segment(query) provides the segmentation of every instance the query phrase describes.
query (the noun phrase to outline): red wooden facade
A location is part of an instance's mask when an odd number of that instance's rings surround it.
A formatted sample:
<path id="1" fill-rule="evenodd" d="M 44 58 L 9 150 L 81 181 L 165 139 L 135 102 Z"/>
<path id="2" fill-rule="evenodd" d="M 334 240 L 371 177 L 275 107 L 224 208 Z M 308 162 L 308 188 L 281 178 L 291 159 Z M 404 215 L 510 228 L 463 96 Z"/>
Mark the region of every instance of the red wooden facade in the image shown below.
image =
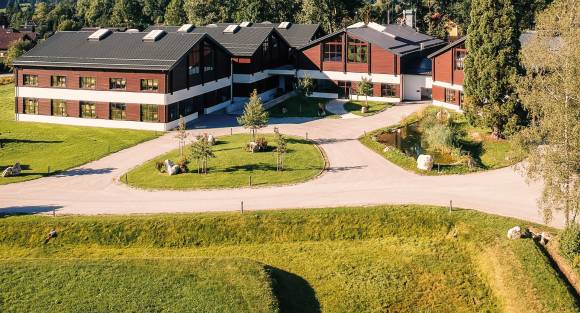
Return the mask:
<path id="1" fill-rule="evenodd" d="M 463 86 L 464 78 L 464 62 L 467 52 L 464 41 L 462 41 L 457 44 L 450 44 L 447 50 L 440 51 L 439 53 L 432 57 L 432 76 L 434 84 L 432 88 L 432 98 L 435 100 L 460 106 L 462 105 L 463 93 L 455 88 L 447 88 L 437 85 L 437 82 L 439 82 L 451 85 Z"/>

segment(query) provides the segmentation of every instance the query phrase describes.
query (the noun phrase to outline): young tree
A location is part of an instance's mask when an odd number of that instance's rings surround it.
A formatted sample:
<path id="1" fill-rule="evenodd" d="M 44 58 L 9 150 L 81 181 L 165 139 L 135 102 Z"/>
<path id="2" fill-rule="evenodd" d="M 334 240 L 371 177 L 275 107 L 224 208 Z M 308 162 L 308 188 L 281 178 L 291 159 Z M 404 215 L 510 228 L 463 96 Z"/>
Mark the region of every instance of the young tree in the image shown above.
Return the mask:
<path id="1" fill-rule="evenodd" d="M 468 29 L 469 36 L 466 42 L 468 52 L 465 63 L 465 110 L 471 121 L 478 120 L 493 130 L 493 135 L 498 137 L 508 135 L 514 131 L 521 122 L 517 113 L 521 114 L 513 84 L 513 80 L 520 69 L 518 54 L 520 46 L 519 39 L 520 32 L 517 27 L 514 10 L 511 0 L 473 0 L 471 7 L 471 22 Z"/>
<path id="2" fill-rule="evenodd" d="M 286 154 L 287 150 L 287 141 L 285 137 L 279 132 L 278 128 L 275 128 L 274 132 L 275 132 L 276 138 L 276 142 L 277 164 L 277 171 L 283 171 L 284 169 L 284 155 Z"/>
<path id="3" fill-rule="evenodd" d="M 544 189 L 539 203 L 546 221 L 551 219 L 555 211 L 562 211 L 569 226 L 578 221 L 580 196 L 579 182 L 580 164 L 580 82 L 578 78 L 580 71 L 580 29 L 577 24 L 578 8 L 576 0 L 557 0 L 537 17 L 536 31 L 532 40 L 523 46 L 522 61 L 527 73 L 519 81 L 517 91 L 532 120 L 531 125 L 516 136 L 515 142 L 522 152 L 528 154 L 528 159 L 521 168 L 523 169 L 529 179 L 540 179 L 544 184 Z"/>
<path id="4" fill-rule="evenodd" d="M 19 57 L 32 47 L 32 43 L 29 41 L 25 41 L 19 40 L 17 41 L 12 43 L 9 48 L 5 57 L 4 61 L 5 65 L 9 67 L 11 71 L 13 68 L 13 60 Z"/>
<path id="5" fill-rule="evenodd" d="M 264 110 L 262 102 L 260 98 L 258 97 L 257 90 L 254 90 L 251 95 L 249 100 L 246 104 L 244 110 L 243 115 L 237 118 L 238 123 L 245 128 L 250 129 L 252 133 L 252 140 L 255 141 L 256 137 L 256 131 L 261 128 L 267 126 L 268 122 L 268 113 Z"/>
<path id="6" fill-rule="evenodd" d="M 299 105 L 299 112 L 302 112 L 302 102 L 306 101 L 307 97 L 308 97 L 313 94 L 314 87 L 314 83 L 311 77 L 307 74 L 302 78 L 297 80 L 297 82 L 295 88 L 296 93 L 298 94 L 300 98 Z"/>
<path id="7" fill-rule="evenodd" d="M 165 25 L 180 25 L 184 24 L 187 18 L 184 9 L 183 4 L 183 0 L 171 0 L 165 12 L 164 21 Z"/>
<path id="8" fill-rule="evenodd" d="M 183 116 L 180 116 L 176 134 L 175 137 L 179 140 L 180 158 L 183 158 L 184 154 L 185 141 L 188 136 L 186 124 L 185 120 Z"/>
<path id="9" fill-rule="evenodd" d="M 363 77 L 362 77 L 361 81 L 358 83 L 357 88 L 358 95 L 363 96 L 365 96 L 365 105 L 364 107 L 368 108 L 368 95 L 372 95 L 373 87 L 371 80 L 367 78 Z"/>
<path id="10" fill-rule="evenodd" d="M 215 155 L 212 149 L 212 145 L 209 142 L 207 136 L 198 136 L 197 140 L 191 145 L 190 158 L 197 160 L 198 168 L 198 173 L 203 174 L 207 174 L 208 170 L 208 162 L 210 158 L 215 158 Z"/>

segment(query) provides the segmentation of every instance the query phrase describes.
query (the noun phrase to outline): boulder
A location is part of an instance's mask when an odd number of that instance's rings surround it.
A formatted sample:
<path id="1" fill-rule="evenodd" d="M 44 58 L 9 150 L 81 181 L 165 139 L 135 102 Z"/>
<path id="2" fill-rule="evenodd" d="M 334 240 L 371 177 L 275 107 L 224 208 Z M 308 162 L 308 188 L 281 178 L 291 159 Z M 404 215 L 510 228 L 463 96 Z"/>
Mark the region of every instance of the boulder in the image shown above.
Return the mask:
<path id="1" fill-rule="evenodd" d="M 211 146 L 215 145 L 216 141 L 215 137 L 213 135 L 209 134 L 208 136 L 207 134 L 207 140 L 209 145 Z"/>
<path id="2" fill-rule="evenodd" d="M 170 176 L 175 175 L 179 173 L 179 166 L 175 165 L 171 160 L 165 160 L 164 163 L 166 171 Z"/>
<path id="3" fill-rule="evenodd" d="M 432 169 L 433 165 L 433 157 L 430 155 L 425 155 L 421 154 L 423 155 L 419 155 L 417 159 L 417 168 L 421 170 L 424 170 L 429 171 Z"/>
<path id="4" fill-rule="evenodd" d="M 383 153 L 386 153 L 391 151 L 395 149 L 393 146 L 388 146 L 388 145 L 383 149 Z"/>
<path id="5" fill-rule="evenodd" d="M 8 167 L 3 171 L 1 176 L 4 177 L 9 177 L 13 176 L 12 167 Z"/>
<path id="6" fill-rule="evenodd" d="M 521 228 L 518 226 L 516 226 L 508 230 L 507 235 L 508 239 L 510 239 L 512 240 L 521 238 L 522 236 Z"/>
<path id="7" fill-rule="evenodd" d="M 253 153 L 254 152 L 255 152 L 259 150 L 259 146 L 256 142 L 252 141 L 253 142 L 249 142 L 247 146 L 248 147 L 248 151 Z"/>
<path id="8" fill-rule="evenodd" d="M 361 113 L 363 113 L 363 114 L 368 112 L 368 107 L 364 106 L 362 106 L 361 109 Z"/>
<path id="9" fill-rule="evenodd" d="M 21 168 L 20 163 L 17 162 L 12 168 L 12 175 L 14 176 L 18 176 L 21 172 Z"/>

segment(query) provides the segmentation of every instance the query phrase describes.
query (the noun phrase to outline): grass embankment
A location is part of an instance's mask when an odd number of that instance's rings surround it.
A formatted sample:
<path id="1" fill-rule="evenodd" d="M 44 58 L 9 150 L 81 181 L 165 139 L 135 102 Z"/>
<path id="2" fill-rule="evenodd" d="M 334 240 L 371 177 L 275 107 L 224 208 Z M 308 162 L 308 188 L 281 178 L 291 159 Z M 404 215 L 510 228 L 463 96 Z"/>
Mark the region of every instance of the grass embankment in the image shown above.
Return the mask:
<path id="1" fill-rule="evenodd" d="M 417 163 L 415 158 L 406 154 L 398 149 L 392 149 L 385 151 L 385 144 L 373 140 L 373 136 L 382 132 L 391 130 L 420 121 L 420 113 L 416 112 L 406 117 L 399 123 L 367 133 L 359 139 L 363 144 L 383 157 L 393 163 L 407 170 L 424 175 L 439 175 L 462 174 L 479 171 L 496 169 L 512 165 L 517 162 L 517 159 L 510 158 L 511 144 L 509 140 L 492 138 L 490 130 L 469 125 L 466 118 L 461 114 L 449 111 L 454 116 L 454 126 L 458 128 L 459 132 L 463 134 L 458 140 L 458 146 L 462 151 L 467 152 L 472 156 L 477 166 L 473 168 L 462 162 L 457 164 L 434 166 L 432 171 L 426 171 L 417 169 Z M 440 110 L 440 108 L 431 106 L 424 110 L 431 111 Z"/>
<path id="2" fill-rule="evenodd" d="M 344 104 L 344 109 L 349 112 L 361 116 L 370 116 L 378 113 L 392 106 L 391 104 L 383 102 L 368 101 L 368 109 L 366 113 L 361 112 L 362 107 L 365 105 L 365 101 L 356 101 L 352 100 Z"/>
<path id="3" fill-rule="evenodd" d="M 34 179 L 48 175 L 49 166 L 51 173 L 73 168 L 145 141 L 155 138 L 161 134 L 155 132 L 87 127 L 81 127 L 14 121 L 14 86 L 12 84 L 0 86 L 0 141 L 2 145 L 0 149 L 0 171 L 16 162 L 20 162 L 23 172 L 17 177 L 0 178 L 0 185 Z"/>
<path id="4" fill-rule="evenodd" d="M 330 99 L 323 98 L 319 98 L 309 97 L 303 100 L 300 96 L 295 96 L 288 99 L 277 105 L 269 110 L 270 117 L 282 118 L 283 117 L 321 117 L 319 114 L 319 103 L 327 103 Z M 287 110 L 287 113 L 283 113 L 284 106 Z M 326 116 L 330 115 L 331 113 L 327 111 Z"/>
<path id="5" fill-rule="evenodd" d="M 46 265 L 63 259 L 82 260 L 105 260 L 112 265 L 132 259 L 165 258 L 172 260 L 221 259 L 235 256 L 266 264 L 272 280 L 273 293 L 282 312 L 577 312 L 579 307 L 561 279 L 531 239 L 508 241 L 505 237 L 506 230 L 515 225 L 526 225 L 521 221 L 464 210 L 449 213 L 443 208 L 411 205 L 353 208 L 323 209 L 181 215 L 72 217 L 13 216 L 0 219 L 0 257 L 7 263 L 27 267 L 28 261 L 45 260 Z M 60 235 L 47 245 L 41 244 L 47 232 L 54 227 Z M 247 297 L 248 290 L 232 288 L 233 297 Z M 225 281 L 221 273 L 210 271 L 208 280 Z M 15 280 L 18 275 L 8 270 L 0 282 Z M 111 296 L 115 286 L 106 285 L 103 294 Z M 19 303 L 4 300 L 1 305 L 8 309 Z M 78 280 L 79 288 L 86 288 L 90 281 Z M 17 294 L 20 288 L 30 288 L 24 283 L 9 292 Z M 50 276 L 39 289 L 50 288 Z M 207 308 L 217 298 L 207 295 Z M 263 300 L 266 306 L 275 301 Z M 205 289 L 198 298 L 204 299 Z M 232 274 L 240 270 L 235 265 Z"/>
<path id="6" fill-rule="evenodd" d="M 250 175 L 253 186 L 279 185 L 306 181 L 320 174 L 326 164 L 319 149 L 312 142 L 296 137 L 288 137 L 288 150 L 284 157 L 285 168 L 282 172 L 276 169 L 277 155 L 274 149 L 276 144 L 274 136 L 270 134 L 262 135 L 268 140 L 269 150 L 260 152 L 251 153 L 246 150 L 246 145 L 252 138 L 246 134 L 235 134 L 237 135 L 219 137 L 213 150 L 216 157 L 209 160 L 209 174 L 198 174 L 196 161 L 192 160 L 189 166 L 189 172 L 173 176 L 158 172 L 155 168 L 156 160 L 162 161 L 166 159 L 179 160 L 179 150 L 175 150 L 143 164 L 128 173 L 129 185 L 141 188 L 158 189 L 195 189 L 249 187 Z"/>

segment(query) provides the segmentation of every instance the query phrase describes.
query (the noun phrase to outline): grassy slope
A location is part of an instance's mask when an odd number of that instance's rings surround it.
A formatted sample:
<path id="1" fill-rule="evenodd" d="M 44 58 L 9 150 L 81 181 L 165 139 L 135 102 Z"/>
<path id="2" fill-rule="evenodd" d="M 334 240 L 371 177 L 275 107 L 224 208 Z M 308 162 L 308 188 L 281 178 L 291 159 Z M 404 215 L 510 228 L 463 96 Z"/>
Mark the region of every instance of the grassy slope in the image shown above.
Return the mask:
<path id="1" fill-rule="evenodd" d="M 390 126 L 370 132 L 358 139 L 369 148 L 393 163 L 407 170 L 426 175 L 437 175 L 462 174 L 479 170 L 491 170 L 513 165 L 516 160 L 508 158 L 511 147 L 509 140 L 496 140 L 489 137 L 490 131 L 486 129 L 473 127 L 468 124 L 466 119 L 459 116 L 456 120 L 460 129 L 464 130 L 466 135 L 460 139 L 462 149 L 470 152 L 476 159 L 479 163 L 480 167 L 474 170 L 470 170 L 465 164 L 436 167 L 431 171 L 424 171 L 416 168 L 416 160 L 412 157 L 406 155 L 397 148 L 383 153 L 385 146 L 378 142 L 372 141 L 372 136 L 377 132 L 394 128 L 417 120 L 417 114 L 413 113 L 398 124 Z M 440 108 L 434 107 L 428 107 L 427 110 L 437 110 Z"/>
<path id="2" fill-rule="evenodd" d="M 23 122 L 14 122 L 14 85 L 8 85 L 0 86 L 0 136 L 3 146 L 0 150 L 0 170 L 19 161 L 23 167 L 23 172 L 19 177 L 0 178 L 0 185 L 15 182 L 23 181 L 38 178 L 46 175 L 50 166 L 51 172 L 69 169 L 102 157 L 112 152 L 118 151 L 158 136 L 156 132 L 68 126 Z"/>
<path id="3" fill-rule="evenodd" d="M 318 103 L 325 103 L 329 101 L 329 99 L 321 98 L 315 98 L 309 97 L 303 101 L 300 97 L 294 96 L 277 105 L 269 110 L 270 117 L 319 117 L 318 113 L 319 107 Z M 286 114 L 281 113 L 284 106 L 288 109 Z M 302 101 L 302 110 L 300 110 L 300 104 Z M 328 111 L 327 114 L 331 114 Z"/>
<path id="4" fill-rule="evenodd" d="M 391 106 L 391 104 L 383 102 L 368 101 L 368 109 L 367 113 L 361 113 L 361 109 L 365 102 L 364 100 L 356 101 L 353 100 L 348 102 L 344 106 L 345 110 L 359 116 L 370 116 L 378 113 L 382 111 Z"/>
<path id="5" fill-rule="evenodd" d="M 221 258 L 234 256 L 252 259 L 272 266 L 273 288 L 281 307 L 287 312 L 315 312 L 320 308 L 325 312 L 382 312 L 386 311 L 409 312 L 466 312 L 499 311 L 516 312 L 525 308 L 537 308 L 539 312 L 576 312 L 578 307 L 560 279 L 531 240 L 506 241 L 505 230 L 517 224 L 525 225 L 515 220 L 460 209 L 449 214 L 445 209 L 419 206 L 386 206 L 382 207 L 299 210 L 262 212 L 183 215 L 75 217 L 8 217 L 0 220 L 0 258 L 18 262 L 24 259 L 47 258 L 54 261 L 63 258 L 79 258 L 110 259 L 113 263 L 120 258 L 146 258 L 151 256 L 173 258 L 200 257 Z M 53 226 L 59 231 L 59 238 L 45 246 L 39 243 Z M 503 258 L 496 264 L 488 264 L 504 254 L 512 258 Z M 535 292 L 522 292 L 521 286 L 526 286 Z M 505 275 L 494 275 L 493 270 L 499 271 Z M 519 304 L 515 308 L 505 303 Z"/>
<path id="6" fill-rule="evenodd" d="M 238 259 L 195 258 L 178 260 L 172 259 L 146 259 L 109 261 L 105 260 L 54 260 L 0 261 L 0 285 L 1 295 L 0 308 L 8 312 L 183 312 L 277 312 L 277 302 L 272 292 L 269 275 L 263 265 L 248 260 Z"/>
<path id="7" fill-rule="evenodd" d="M 285 170 L 281 172 L 276 171 L 276 151 L 271 151 L 252 153 L 243 150 L 250 137 L 246 133 L 237 135 L 220 137 L 214 151 L 216 158 L 209 160 L 209 173 L 204 175 L 198 174 L 195 159 L 190 164 L 190 173 L 182 174 L 175 176 L 169 176 L 165 173 L 160 173 L 154 168 L 155 160 L 149 161 L 129 172 L 128 177 L 130 185 L 143 188 L 166 189 L 222 188 L 231 187 L 243 187 L 249 185 L 249 176 L 252 175 L 252 186 L 258 186 L 291 183 L 305 181 L 319 174 L 324 167 L 325 162 L 318 148 L 309 142 L 302 139 L 292 137 L 288 138 L 288 152 L 285 157 Z M 155 159 L 160 160 L 171 159 L 176 161 L 179 157 L 179 151 L 176 150 Z M 273 147 L 275 143 L 273 135 L 266 135 L 269 145 Z"/>

